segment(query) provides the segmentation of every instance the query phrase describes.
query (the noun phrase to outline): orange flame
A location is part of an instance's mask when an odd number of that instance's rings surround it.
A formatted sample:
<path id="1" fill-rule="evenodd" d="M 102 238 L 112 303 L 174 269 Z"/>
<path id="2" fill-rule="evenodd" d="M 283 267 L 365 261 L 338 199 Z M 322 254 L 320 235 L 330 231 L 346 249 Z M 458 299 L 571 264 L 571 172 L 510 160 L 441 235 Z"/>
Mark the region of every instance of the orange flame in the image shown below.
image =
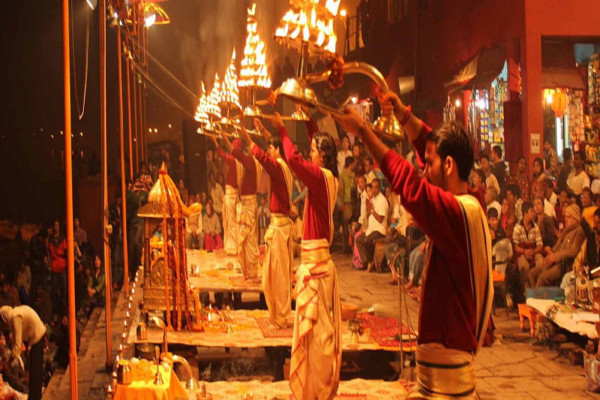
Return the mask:
<path id="1" fill-rule="evenodd" d="M 240 77 L 238 84 L 239 87 L 260 87 L 267 88 L 271 87 L 271 83 L 266 66 L 266 48 L 265 44 L 260 38 L 257 32 L 257 21 L 255 16 L 256 8 L 256 4 L 254 4 L 248 9 L 247 26 L 247 33 L 246 44 L 244 50 L 244 57 L 241 62 Z"/>
<path id="2" fill-rule="evenodd" d="M 220 83 L 219 79 L 218 74 L 215 74 L 215 81 L 213 87 L 209 96 L 208 97 L 208 108 L 207 112 L 216 116 L 220 118 L 221 116 L 221 112 L 219 106 L 221 99 Z"/>
<path id="3" fill-rule="evenodd" d="M 316 47 L 328 52 L 335 53 L 336 49 L 337 39 L 333 27 L 333 18 L 337 16 L 341 0 L 324 0 L 324 5 L 321 4 L 320 0 L 292 0 L 292 7 L 282 18 L 280 25 L 276 30 L 275 37 L 283 41 L 288 40 L 295 41 L 302 35 L 301 40 L 310 43 Z"/>
<path id="4" fill-rule="evenodd" d="M 201 81 L 201 93 L 199 103 L 195 115 L 195 120 L 202 123 L 207 123 L 209 120 L 208 114 L 209 102 L 206 92 L 204 82 Z"/>
<path id="5" fill-rule="evenodd" d="M 237 81 L 237 76 L 235 64 L 235 59 L 236 57 L 235 50 L 234 48 L 232 55 L 231 61 L 224 77 L 221 89 L 220 97 L 220 101 L 223 102 L 223 101 L 237 106 L 241 108 L 239 97 L 239 91 Z"/>

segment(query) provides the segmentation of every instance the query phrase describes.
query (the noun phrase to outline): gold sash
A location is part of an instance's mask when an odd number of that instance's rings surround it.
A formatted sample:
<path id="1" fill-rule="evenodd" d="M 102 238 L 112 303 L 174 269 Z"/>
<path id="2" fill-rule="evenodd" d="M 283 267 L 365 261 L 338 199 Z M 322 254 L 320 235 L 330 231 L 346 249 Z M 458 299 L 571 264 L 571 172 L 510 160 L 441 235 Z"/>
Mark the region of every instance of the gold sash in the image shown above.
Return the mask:
<path id="1" fill-rule="evenodd" d="M 288 193 L 288 197 L 290 209 L 291 209 L 292 201 L 293 178 L 292 173 L 289 167 L 285 161 L 284 162 L 283 158 L 280 157 L 276 159 L 277 161 L 280 165 L 282 169 L 285 180 Z"/>

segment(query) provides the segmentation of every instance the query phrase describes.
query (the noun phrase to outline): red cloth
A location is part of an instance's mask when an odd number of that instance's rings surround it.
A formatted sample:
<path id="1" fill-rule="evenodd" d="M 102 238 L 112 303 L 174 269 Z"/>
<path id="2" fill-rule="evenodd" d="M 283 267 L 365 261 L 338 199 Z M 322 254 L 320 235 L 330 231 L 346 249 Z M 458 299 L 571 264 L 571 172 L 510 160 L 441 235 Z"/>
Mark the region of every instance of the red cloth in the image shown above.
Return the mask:
<path id="1" fill-rule="evenodd" d="M 278 161 L 270 156 L 255 144 L 252 146 L 252 152 L 254 156 L 261 164 L 270 177 L 271 196 L 269 209 L 271 213 L 279 213 L 289 215 L 290 211 L 290 204 L 286 179 L 282 167 Z"/>
<path id="2" fill-rule="evenodd" d="M 61 242 L 57 244 L 50 240 L 48 246 L 49 253 L 50 257 L 50 268 L 52 272 L 57 273 L 62 273 L 66 268 L 66 252 L 67 244 L 65 239 L 63 238 Z"/>
<path id="3" fill-rule="evenodd" d="M 236 158 L 244 167 L 244 172 L 241 184 L 240 195 L 249 195 L 256 194 L 257 190 L 257 176 L 256 165 L 253 157 L 245 154 L 241 148 L 241 142 L 237 142 L 232 151 L 232 156 Z"/>
<path id="4" fill-rule="evenodd" d="M 474 351 L 477 346 L 477 340 L 475 335 L 476 323 L 474 295 L 471 286 L 471 272 L 469 267 L 465 221 L 460 205 L 453 194 L 429 183 L 426 179 L 420 177 L 410 163 L 390 149 L 381 161 L 381 169 L 391 184 L 392 189 L 401 196 L 403 206 L 413 217 L 417 224 L 431 240 L 433 247 L 430 261 L 423 283 L 419 323 L 419 343 L 442 343 L 445 347 L 467 351 Z M 425 124 L 421 132 L 413 143 L 420 164 L 424 160 L 426 137 L 430 129 Z"/>
<path id="5" fill-rule="evenodd" d="M 228 168 L 227 173 L 226 180 L 226 184 L 234 188 L 238 188 L 237 179 L 236 161 L 234 157 L 224 151 L 221 147 L 217 145 L 217 150 L 219 154 L 224 160 Z"/>
<path id="6" fill-rule="evenodd" d="M 223 245 L 222 240 L 220 235 L 215 235 L 214 237 L 209 234 L 205 234 L 205 250 L 208 251 L 218 250 L 223 248 Z"/>
<path id="7" fill-rule="evenodd" d="M 282 141 L 287 162 L 290 167 L 301 181 L 305 184 L 310 194 L 306 203 L 303 224 L 304 231 L 303 236 L 303 240 L 325 239 L 330 240 L 330 221 L 327 186 L 326 178 L 322 170 L 315 164 L 304 159 L 290 139 L 285 128 L 280 128 L 279 133 Z M 309 128 L 309 139 L 314 132 L 314 123 L 311 130 L 311 126 L 307 124 Z"/>

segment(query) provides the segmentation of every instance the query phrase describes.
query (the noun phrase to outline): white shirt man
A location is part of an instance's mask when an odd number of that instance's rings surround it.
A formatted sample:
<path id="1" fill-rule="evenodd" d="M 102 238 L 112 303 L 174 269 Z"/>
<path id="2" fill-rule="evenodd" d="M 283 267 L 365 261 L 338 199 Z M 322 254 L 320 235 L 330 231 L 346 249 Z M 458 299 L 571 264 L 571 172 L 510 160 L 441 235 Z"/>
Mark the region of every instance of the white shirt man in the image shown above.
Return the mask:
<path id="1" fill-rule="evenodd" d="M 211 187 L 210 191 L 210 195 L 213 201 L 213 206 L 214 210 L 217 214 L 221 214 L 223 210 L 223 205 L 225 193 L 221 185 L 220 184 L 215 182 L 213 187 Z"/>
<path id="2" fill-rule="evenodd" d="M 387 222 L 388 208 L 389 206 L 387 200 L 381 192 L 376 195 L 374 195 L 371 201 L 373 209 L 373 212 L 380 216 L 383 216 L 383 219 L 380 223 L 377 219 L 371 212 L 369 215 L 365 235 L 368 236 L 375 231 L 380 233 L 385 236 L 386 232 Z"/>
<path id="3" fill-rule="evenodd" d="M 385 238 L 387 223 L 387 219 L 389 207 L 387 199 L 381 192 L 381 184 L 379 180 L 375 179 L 370 186 L 373 194 L 372 198 L 366 201 L 367 226 L 364 234 L 360 235 L 356 240 L 356 246 L 361 258 L 362 267 L 370 271 L 373 267 L 374 263 L 375 241 Z"/>
<path id="4" fill-rule="evenodd" d="M 589 177 L 585 171 L 580 171 L 577 175 L 577 173 L 574 169 L 569 175 L 567 179 L 567 185 L 575 195 L 580 195 L 584 187 L 590 187 L 590 181 Z"/>
<path id="5" fill-rule="evenodd" d="M 584 169 L 585 165 L 585 157 L 582 151 L 578 151 L 574 153 L 573 162 L 574 167 L 567 179 L 567 184 L 573 193 L 578 196 L 581 195 L 583 188 L 590 187 L 590 179 Z"/>

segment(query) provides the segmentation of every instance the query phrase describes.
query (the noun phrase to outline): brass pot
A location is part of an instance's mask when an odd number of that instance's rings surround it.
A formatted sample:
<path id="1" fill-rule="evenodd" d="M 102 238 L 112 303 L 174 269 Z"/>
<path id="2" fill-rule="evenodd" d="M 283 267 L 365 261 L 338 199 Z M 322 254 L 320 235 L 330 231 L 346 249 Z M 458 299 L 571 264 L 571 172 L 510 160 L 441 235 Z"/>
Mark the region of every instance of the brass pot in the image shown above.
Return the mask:
<path id="1" fill-rule="evenodd" d="M 117 383 L 121 385 L 128 385 L 132 383 L 132 372 L 131 367 L 128 361 L 124 360 L 121 360 L 118 365 L 117 370 Z"/>
<path id="2" fill-rule="evenodd" d="M 138 325 L 136 329 L 136 335 L 138 340 L 147 340 L 148 334 L 147 327 L 146 323 L 142 320 Z"/>

